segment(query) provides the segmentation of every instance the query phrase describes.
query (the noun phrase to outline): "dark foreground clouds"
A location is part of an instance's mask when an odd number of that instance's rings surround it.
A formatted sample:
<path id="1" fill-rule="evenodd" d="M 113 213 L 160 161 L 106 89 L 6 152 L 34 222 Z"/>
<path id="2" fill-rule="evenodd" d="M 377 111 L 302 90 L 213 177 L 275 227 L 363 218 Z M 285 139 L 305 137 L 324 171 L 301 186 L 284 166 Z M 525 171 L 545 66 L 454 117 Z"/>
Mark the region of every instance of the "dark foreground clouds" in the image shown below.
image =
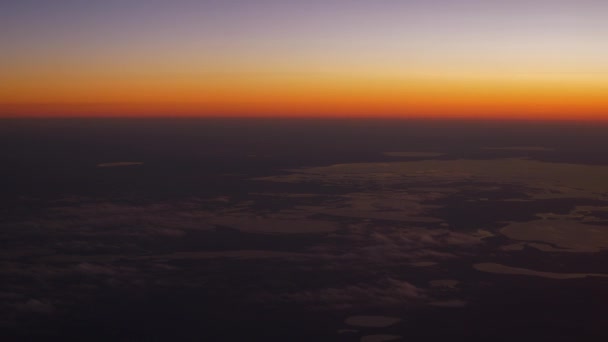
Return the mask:
<path id="1" fill-rule="evenodd" d="M 96 201 L 92 199 L 67 198 L 56 202 L 34 216 L 4 221 L 0 226 L 5 244 L 0 270 L 3 282 L 0 294 L 2 313 L 0 323 L 6 327 L 18 328 L 29 321 L 51 319 L 46 317 L 71 317 L 89 303 L 96 303 L 100 294 L 117 301 L 135 294 L 146 296 L 165 291 L 201 290 L 203 295 L 195 300 L 204 301 L 211 293 L 221 294 L 218 298 L 237 298 L 241 304 L 268 306 L 287 305 L 325 310 L 347 310 L 352 309 L 428 305 L 438 300 L 424 282 L 410 283 L 406 272 L 415 262 L 447 260 L 470 254 L 470 248 L 482 243 L 482 237 L 475 234 L 454 232 L 450 230 L 364 223 L 337 225 L 334 231 L 312 233 L 308 230 L 298 233 L 281 234 L 245 231 L 216 224 L 218 217 L 245 217 L 255 214 L 251 203 L 232 203 L 224 198 L 209 200 L 192 199 L 157 203 L 140 203 Z M 301 216 L 294 217 L 284 214 L 281 222 L 301 224 Z M 317 281 L 312 282 L 302 279 L 317 276 Z M 393 273 L 399 267 L 404 273 Z"/>

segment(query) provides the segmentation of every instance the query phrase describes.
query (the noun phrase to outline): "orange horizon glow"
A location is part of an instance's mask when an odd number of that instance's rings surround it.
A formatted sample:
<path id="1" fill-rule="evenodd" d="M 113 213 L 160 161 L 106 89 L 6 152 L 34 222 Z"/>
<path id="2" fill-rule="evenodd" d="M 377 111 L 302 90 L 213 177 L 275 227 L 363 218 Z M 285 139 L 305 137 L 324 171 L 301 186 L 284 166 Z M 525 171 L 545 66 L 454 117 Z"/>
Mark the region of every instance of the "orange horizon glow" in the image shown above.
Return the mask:
<path id="1" fill-rule="evenodd" d="M 312 117 L 465 118 L 531 120 L 608 120 L 608 45 L 604 43 L 608 28 L 604 16 L 608 3 L 567 0 L 504 1 L 494 0 L 468 0 L 460 2 L 432 0 L 372 2 L 361 1 L 313 0 L 306 3 L 255 0 L 227 2 L 176 0 L 159 0 L 152 3 L 134 0 L 90 6 L 86 1 L 52 3 L 11 3 L 0 9 L 0 28 L 8 37 L 0 39 L 0 47 L 6 52 L 0 56 L 0 117 Z"/>
<path id="2" fill-rule="evenodd" d="M 150 82 L 134 79 L 123 79 L 120 83 L 101 80 L 95 83 L 69 79 L 54 83 L 52 88 L 24 83 L 20 89 L 13 81 L 11 88 L 0 93 L 0 112 L 2 117 L 72 117 L 85 116 L 108 117 L 124 116 L 133 117 L 211 117 L 218 116 L 241 117 L 357 117 L 450 118 L 590 120 L 608 120 L 608 85 L 601 79 L 585 76 L 567 75 L 558 79 L 543 77 L 500 77 L 426 76 L 397 78 L 381 77 L 356 77 L 344 75 L 299 76 L 237 75 L 228 76 L 213 76 L 201 81 L 197 79 L 178 79 L 167 77 Z"/>

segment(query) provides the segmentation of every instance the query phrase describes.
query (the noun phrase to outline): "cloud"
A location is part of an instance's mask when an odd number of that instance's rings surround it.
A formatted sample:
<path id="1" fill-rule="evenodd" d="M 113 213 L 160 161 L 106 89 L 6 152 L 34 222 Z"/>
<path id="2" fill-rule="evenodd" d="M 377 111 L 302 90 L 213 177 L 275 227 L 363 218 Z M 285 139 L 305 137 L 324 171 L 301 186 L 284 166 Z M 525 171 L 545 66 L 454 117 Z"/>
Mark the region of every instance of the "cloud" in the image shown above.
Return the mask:
<path id="1" fill-rule="evenodd" d="M 260 180 L 293 183 L 315 183 L 346 187 L 375 185 L 387 188 L 410 185 L 415 188 L 425 184 L 442 185 L 452 185 L 465 179 L 469 182 L 515 182 L 529 189 L 528 195 L 536 199 L 549 198 L 597 198 L 598 193 L 608 193 L 608 166 L 542 162 L 529 159 L 508 158 L 508 159 L 477 160 L 471 159 L 447 160 L 429 160 L 405 162 L 336 164 L 330 166 L 314 167 L 290 170 L 290 174 L 259 178 Z"/>
<path id="2" fill-rule="evenodd" d="M 485 235 L 463 233 L 441 228 L 434 229 L 414 227 L 410 228 L 394 226 L 383 227 L 372 224 L 361 224 L 351 226 L 341 231 L 329 236 L 328 241 L 313 248 L 317 257 L 324 256 L 330 261 L 348 261 L 351 265 L 366 264 L 370 262 L 381 263 L 387 265 L 396 263 L 405 264 L 433 260 L 441 260 L 455 258 L 459 253 L 470 254 L 470 248 L 483 242 Z M 339 246 L 349 246 L 349 249 L 343 249 Z M 349 267 L 348 263 L 345 267 Z"/>
<path id="3" fill-rule="evenodd" d="M 102 168 L 118 167 L 137 166 L 143 165 L 143 162 L 110 162 L 108 163 L 101 163 L 96 166 Z"/>
<path id="4" fill-rule="evenodd" d="M 85 202 L 53 207 L 44 212 L 38 217 L 15 222 L 7 222 L 0 225 L 7 232 L 11 233 L 13 238 L 27 240 L 27 236 L 45 236 L 50 233 L 55 237 L 59 247 L 73 247 L 78 249 L 83 248 L 83 252 L 97 244 L 107 244 L 108 238 L 145 237 L 182 237 L 186 231 L 212 230 L 214 226 L 205 221 L 212 215 L 208 212 L 195 207 L 190 202 L 176 203 L 162 203 L 139 205 L 111 203 L 107 202 L 91 203 Z"/>
<path id="5" fill-rule="evenodd" d="M 437 307 L 450 308 L 459 308 L 467 306 L 467 302 L 465 301 L 455 299 L 453 300 L 433 301 L 429 303 L 429 305 Z"/>
<path id="6" fill-rule="evenodd" d="M 329 288 L 291 293 L 284 294 L 276 296 L 270 296 L 282 301 L 304 303 L 318 308 L 347 309 L 355 307 L 359 308 L 370 307 L 390 307 L 419 302 L 427 298 L 424 290 L 420 289 L 408 282 L 391 278 L 386 278 L 374 284 L 361 283 L 343 287 Z"/>
<path id="7" fill-rule="evenodd" d="M 419 158 L 427 158 L 443 156 L 444 155 L 443 153 L 431 152 L 386 152 L 382 153 L 386 156 L 393 157 L 400 157 Z"/>
<path id="8" fill-rule="evenodd" d="M 386 342 L 400 340 L 402 339 L 402 336 L 396 335 L 391 335 L 381 334 L 379 335 L 369 335 L 363 336 L 360 340 L 360 342 Z"/>
<path id="9" fill-rule="evenodd" d="M 56 310 L 52 304 L 35 299 L 30 299 L 25 302 L 17 304 L 17 310 L 21 312 L 33 313 L 42 314 L 51 314 Z"/>
<path id="10" fill-rule="evenodd" d="M 541 146 L 509 146 L 507 147 L 485 147 L 482 149 L 489 150 L 494 150 L 513 151 L 533 151 L 544 152 L 555 151 L 555 149 Z"/>
<path id="11" fill-rule="evenodd" d="M 345 322 L 347 325 L 359 327 L 364 327 L 383 328 L 391 326 L 401 321 L 400 318 L 384 316 L 351 316 L 346 319 Z"/>
<path id="12" fill-rule="evenodd" d="M 572 252 L 585 253 L 600 252 L 608 248 L 608 230 L 603 226 L 586 224 L 568 220 L 536 220 L 527 222 L 515 222 L 508 225 L 500 230 L 502 234 L 513 240 L 535 242 L 530 244 L 531 246 L 541 250 L 553 252 Z M 512 249 L 516 247 L 509 247 Z"/>
<path id="13" fill-rule="evenodd" d="M 540 271 L 503 265 L 495 263 L 477 263 L 472 266 L 477 270 L 483 272 L 499 274 L 516 275 L 532 276 L 545 278 L 562 280 L 567 279 L 577 279 L 589 277 L 600 277 L 607 278 L 608 274 L 590 273 L 560 273 Z"/>
<path id="14" fill-rule="evenodd" d="M 482 237 L 441 228 L 415 227 L 413 223 L 377 224 L 371 221 L 343 222 L 328 219 L 325 225 L 314 227 L 314 231 L 323 233 L 313 237 L 309 244 L 294 250 L 274 250 L 266 244 L 238 245 L 233 249 L 217 249 L 213 246 L 193 244 L 189 237 L 204 239 L 217 233 L 216 226 L 222 223 L 255 233 L 273 231 L 274 238 L 281 229 L 300 231 L 307 230 L 304 226 L 324 222 L 322 215 L 313 219 L 288 213 L 260 214 L 256 220 L 249 220 L 255 212 L 249 203 L 225 202 L 210 204 L 194 200 L 138 204 L 123 202 L 95 202 L 84 198 L 52 203 L 56 206 L 34 217 L 1 224 L 12 242 L 2 254 L 8 256 L 0 265 L 0 276 L 7 280 L 5 291 L 19 294 L 19 298 L 11 299 L 11 310 L 22 312 L 45 312 L 60 311 L 93 298 L 101 291 L 121 293 L 162 288 L 182 289 L 186 287 L 199 288 L 211 280 L 192 276 L 191 270 L 204 264 L 255 260 L 255 264 L 263 264 L 262 259 L 272 259 L 272 270 L 278 272 L 288 269 L 313 276 L 328 270 L 355 275 L 357 280 L 350 283 L 329 282 L 312 286 L 297 284 L 281 293 L 261 293 L 272 275 L 262 273 L 260 282 L 246 288 L 248 299 L 262 299 L 264 304 L 297 303 L 316 309 L 332 309 L 397 307 L 405 305 L 422 305 L 434 300 L 432 291 L 419 288 L 407 279 L 388 270 L 398 267 L 412 267 L 410 263 L 437 261 L 457 257 L 462 253 L 470 253 L 470 248 L 482 242 Z M 375 211 L 374 206 L 397 209 L 400 201 L 388 198 L 372 198 L 372 202 L 362 195 L 356 194 L 349 198 Z M 42 287 L 50 295 L 44 300 L 34 298 Z M 408 205 L 416 201 L 417 196 L 406 197 Z M 388 272 L 377 276 L 378 265 Z M 267 225 L 261 229 L 246 226 Z M 258 238 L 269 239 L 270 234 Z"/>

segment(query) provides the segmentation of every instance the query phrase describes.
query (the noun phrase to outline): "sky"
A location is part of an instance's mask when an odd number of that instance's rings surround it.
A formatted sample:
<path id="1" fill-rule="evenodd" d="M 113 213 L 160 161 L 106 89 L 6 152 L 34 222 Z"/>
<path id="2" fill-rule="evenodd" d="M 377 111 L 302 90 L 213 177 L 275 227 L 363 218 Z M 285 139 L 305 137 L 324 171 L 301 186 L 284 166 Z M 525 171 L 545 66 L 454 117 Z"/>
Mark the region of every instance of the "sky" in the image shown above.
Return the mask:
<path id="1" fill-rule="evenodd" d="M 608 119 L 608 2 L 604 0 L 322 0 L 296 1 L 260 0 L 105 0 L 21 0 L 0 2 L 0 116 L 280 116 L 373 117 L 457 117 L 535 119 Z"/>

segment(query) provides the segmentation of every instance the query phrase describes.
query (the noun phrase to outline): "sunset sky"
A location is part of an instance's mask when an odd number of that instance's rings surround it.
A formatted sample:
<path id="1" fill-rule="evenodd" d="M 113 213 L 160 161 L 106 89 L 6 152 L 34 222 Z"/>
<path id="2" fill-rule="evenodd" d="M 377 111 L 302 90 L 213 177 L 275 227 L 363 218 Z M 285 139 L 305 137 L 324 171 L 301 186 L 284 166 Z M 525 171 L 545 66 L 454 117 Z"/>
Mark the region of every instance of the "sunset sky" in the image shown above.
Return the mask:
<path id="1" fill-rule="evenodd" d="M 0 116 L 216 116 L 439 117 L 589 119 L 608 119 L 608 0 L 328 0 L 290 1 L 268 0 L 21 0 L 0 2 Z"/>

